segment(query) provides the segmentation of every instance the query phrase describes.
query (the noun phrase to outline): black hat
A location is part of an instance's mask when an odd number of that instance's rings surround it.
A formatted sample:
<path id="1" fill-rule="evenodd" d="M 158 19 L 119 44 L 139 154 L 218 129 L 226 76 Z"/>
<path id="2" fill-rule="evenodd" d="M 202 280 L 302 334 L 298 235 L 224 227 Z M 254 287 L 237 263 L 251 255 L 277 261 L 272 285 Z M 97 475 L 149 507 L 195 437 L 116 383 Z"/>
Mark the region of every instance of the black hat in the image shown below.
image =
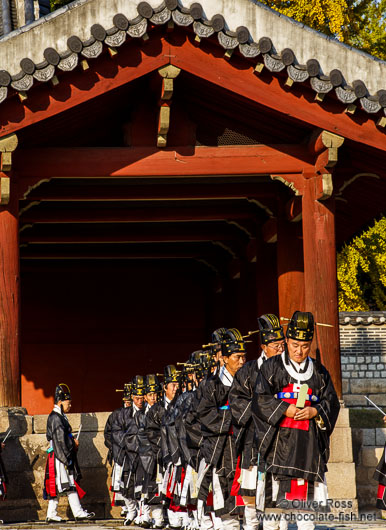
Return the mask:
<path id="1" fill-rule="evenodd" d="M 164 369 L 164 383 L 165 385 L 172 382 L 179 382 L 180 375 L 180 371 L 178 371 L 174 365 L 167 365 Z"/>
<path id="2" fill-rule="evenodd" d="M 312 341 L 314 332 L 314 318 L 312 312 L 307 312 L 295 311 L 288 325 L 286 334 L 288 338 L 294 339 L 300 341 Z"/>
<path id="3" fill-rule="evenodd" d="M 70 390 L 67 384 L 60 383 L 62 384 L 57 385 L 55 390 L 55 394 L 54 398 L 55 404 L 59 402 L 59 401 L 72 400 Z"/>
<path id="4" fill-rule="evenodd" d="M 123 397 L 123 401 L 129 401 L 131 400 L 132 390 L 132 383 L 126 383 L 125 385 L 124 383 Z"/>
<path id="5" fill-rule="evenodd" d="M 211 342 L 214 343 L 221 344 L 224 340 L 225 332 L 226 334 L 227 330 L 226 328 L 218 328 L 212 333 Z"/>
<path id="6" fill-rule="evenodd" d="M 229 356 L 235 353 L 245 353 L 245 343 L 240 331 L 235 328 L 227 329 L 224 335 L 224 341 L 222 347 L 222 356 Z"/>
<path id="7" fill-rule="evenodd" d="M 157 393 L 161 392 L 162 388 L 162 387 L 156 375 L 154 374 L 148 374 L 150 375 L 146 375 L 145 382 L 145 394 L 152 393 L 154 392 Z"/>
<path id="8" fill-rule="evenodd" d="M 134 396 L 144 396 L 145 392 L 145 382 L 143 376 L 139 375 L 137 375 L 133 378 L 132 385 L 132 389 L 131 394 Z"/>
<path id="9" fill-rule="evenodd" d="M 261 343 L 265 345 L 278 340 L 284 340 L 284 332 L 279 320 L 277 316 L 273 314 L 264 314 L 258 318 L 258 325 L 260 333 Z"/>

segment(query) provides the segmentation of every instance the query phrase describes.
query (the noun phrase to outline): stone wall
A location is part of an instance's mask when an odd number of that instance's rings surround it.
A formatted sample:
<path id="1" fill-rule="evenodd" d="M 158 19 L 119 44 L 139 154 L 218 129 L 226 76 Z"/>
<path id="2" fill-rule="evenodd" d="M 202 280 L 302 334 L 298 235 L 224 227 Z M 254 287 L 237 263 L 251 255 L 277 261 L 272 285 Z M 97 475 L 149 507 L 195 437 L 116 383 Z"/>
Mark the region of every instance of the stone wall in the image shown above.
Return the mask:
<path id="1" fill-rule="evenodd" d="M 367 508 L 374 507 L 377 493 L 378 484 L 373 478 L 374 471 L 382 455 L 385 442 L 386 428 L 353 428 L 352 433 L 354 457 L 356 464 L 356 479 L 359 504 L 360 508 Z"/>
<path id="2" fill-rule="evenodd" d="M 380 406 L 386 406 L 386 312 L 382 311 L 372 312 L 341 312 L 339 316 L 342 377 L 344 400 L 347 407 L 367 407 L 368 403 L 364 396 L 366 395 Z"/>
<path id="3" fill-rule="evenodd" d="M 45 434 L 47 415 L 35 416 L 27 416 L 24 409 L 0 409 L 0 433 L 5 433 L 10 426 L 13 435 L 7 440 L 2 456 L 9 477 L 8 498 L 1 504 L 1 518 L 8 522 L 45 519 L 46 515 L 47 503 L 42 497 L 46 452 L 48 445 Z M 78 455 L 83 477 L 81 483 L 82 487 L 87 493 L 82 502 L 85 508 L 95 512 L 98 518 L 104 518 L 119 517 L 120 508 L 111 508 L 109 487 L 111 468 L 107 461 L 107 449 L 104 444 L 103 430 L 109 413 L 78 414 L 70 414 L 69 416 L 74 432 L 78 431 L 80 422 L 82 426 L 80 438 L 80 446 Z M 60 503 L 59 513 L 64 517 L 69 517 L 67 502 L 64 498 Z"/>
<path id="4" fill-rule="evenodd" d="M 12 428 L 12 437 L 8 439 L 2 456 L 9 476 L 8 499 L 1 504 L 1 518 L 8 522 L 45 519 L 47 503 L 42 497 L 46 452 L 48 445 L 45 434 L 47 415 L 27 416 L 25 409 L 0 409 L 0 433 L 4 434 L 8 429 Z M 111 508 L 109 491 L 111 468 L 107 462 L 107 449 L 104 445 L 103 431 L 109 412 L 87 414 L 68 414 L 74 432 L 78 431 L 80 422 L 82 427 L 78 457 L 83 476 L 81 484 L 87 493 L 82 503 L 86 509 L 96 512 L 97 518 L 119 518 L 120 508 Z M 342 408 L 332 439 L 331 453 L 327 478 L 330 498 L 337 500 L 353 500 L 353 511 L 357 510 L 355 475 L 355 465 L 353 461 L 351 431 L 349 424 L 349 409 Z M 66 498 L 60 502 L 60 515 L 70 518 Z"/>

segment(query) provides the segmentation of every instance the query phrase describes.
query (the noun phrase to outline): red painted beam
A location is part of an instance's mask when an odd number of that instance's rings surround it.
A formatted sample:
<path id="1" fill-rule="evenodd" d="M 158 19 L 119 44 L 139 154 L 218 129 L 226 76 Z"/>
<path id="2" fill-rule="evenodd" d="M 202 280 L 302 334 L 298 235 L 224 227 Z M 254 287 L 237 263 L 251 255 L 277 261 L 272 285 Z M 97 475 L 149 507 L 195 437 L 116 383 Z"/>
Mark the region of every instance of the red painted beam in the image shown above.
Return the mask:
<path id="1" fill-rule="evenodd" d="M 234 184 L 224 183 L 220 185 L 206 184 L 175 184 L 147 185 L 145 181 L 144 185 L 111 185 L 106 180 L 104 185 L 79 185 L 73 186 L 70 181 L 67 186 L 54 187 L 40 186 L 30 191 L 25 198 L 29 201 L 54 202 L 59 201 L 68 201 L 72 202 L 83 201 L 88 202 L 99 201 L 112 202 L 116 201 L 123 202 L 146 201 L 187 201 L 244 199 L 251 198 L 263 198 L 276 197 L 283 187 L 278 188 L 272 181 Z"/>
<path id="2" fill-rule="evenodd" d="M 297 174 L 314 170 L 310 157 L 302 145 L 257 145 L 255 146 L 203 147 L 181 147 L 163 150 L 151 147 L 125 148 L 68 148 L 22 149 L 14 153 L 13 167 L 19 178 L 31 177 L 40 180 L 44 178 L 88 177 L 92 178 L 103 177 L 174 176 L 259 175 L 275 174 L 282 173 Z"/>
<path id="3" fill-rule="evenodd" d="M 254 68 L 251 62 L 248 68 L 248 62 L 235 56 L 229 61 L 219 58 L 215 58 L 209 53 L 205 53 L 187 38 L 182 45 L 171 45 L 171 60 L 172 64 L 194 75 L 275 111 L 283 115 L 331 132 L 361 143 L 386 151 L 386 136 L 384 130 L 378 129 L 375 124 L 374 118 L 361 111 L 356 117 L 344 112 L 344 104 L 327 96 L 326 102 L 319 104 L 313 99 L 316 94 L 303 84 L 291 90 L 285 89 L 284 84 L 285 79 L 274 74 L 264 75 L 260 77 L 254 75 Z M 172 42 L 173 35 L 169 37 Z"/>
<path id="4" fill-rule="evenodd" d="M 142 225 L 117 225 L 109 224 L 65 225 L 52 227 L 48 225 L 23 230 L 20 235 L 20 243 L 51 244 L 58 243 L 62 244 L 103 243 L 162 243 L 185 242 L 211 242 L 215 241 L 234 242 L 239 240 L 240 232 L 226 224 L 204 223 L 195 224 L 189 223 L 170 225 L 163 224 L 157 225 L 147 223 Z"/>
<path id="5" fill-rule="evenodd" d="M 254 208 L 246 207 L 224 207 L 214 206 L 210 209 L 206 208 L 161 208 L 157 207 L 151 208 L 115 208 L 87 209 L 80 207 L 68 209 L 46 208 L 42 209 L 38 208 L 31 208 L 21 215 L 20 220 L 22 224 L 49 223 L 112 223 L 183 222 L 212 221 L 229 221 L 237 219 L 252 219 L 256 218 L 257 213 Z"/>

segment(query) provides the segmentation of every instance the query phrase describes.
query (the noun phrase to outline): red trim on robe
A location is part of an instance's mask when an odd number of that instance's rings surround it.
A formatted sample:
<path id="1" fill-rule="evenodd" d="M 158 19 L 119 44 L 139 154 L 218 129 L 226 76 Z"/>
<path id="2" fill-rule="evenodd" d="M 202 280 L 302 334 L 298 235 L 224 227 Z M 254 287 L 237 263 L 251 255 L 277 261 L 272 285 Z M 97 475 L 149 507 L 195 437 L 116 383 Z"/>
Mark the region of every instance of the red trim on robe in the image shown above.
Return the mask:
<path id="1" fill-rule="evenodd" d="M 382 484 L 379 484 L 378 486 L 377 495 L 377 499 L 382 500 L 384 500 L 384 495 L 386 486 Z"/>
<path id="2" fill-rule="evenodd" d="M 280 427 L 294 428 L 297 429 L 307 431 L 309 430 L 309 420 L 295 420 L 292 418 L 285 417 L 280 423 Z M 294 392 L 293 388 L 293 384 L 289 384 L 289 385 L 283 388 L 281 392 Z M 283 398 L 282 401 L 292 404 L 296 405 L 297 399 L 293 399 L 289 398 L 287 399 Z M 311 401 L 305 400 L 305 407 L 311 406 Z M 310 387 L 307 392 L 310 395 L 312 395 L 312 390 Z"/>
<path id="3" fill-rule="evenodd" d="M 55 459 L 54 453 L 52 450 L 48 455 L 46 466 L 46 474 L 48 470 L 48 477 L 46 480 L 45 485 L 46 491 L 49 496 L 53 498 L 57 496 L 56 487 Z"/>
<path id="4" fill-rule="evenodd" d="M 86 493 L 79 485 L 76 481 L 74 481 L 75 485 L 79 498 L 80 499 L 82 499 L 86 494 Z"/>
<path id="5" fill-rule="evenodd" d="M 238 480 L 239 480 L 241 474 L 240 457 L 238 455 L 236 469 L 234 479 L 232 485 L 231 491 L 231 495 L 236 497 L 236 506 L 245 506 L 242 496 L 239 495 L 240 488 L 241 486 Z"/>
<path id="6" fill-rule="evenodd" d="M 290 492 L 286 492 L 284 497 L 288 500 L 302 500 L 306 501 L 307 499 L 308 487 L 308 481 L 304 479 L 304 484 L 300 485 L 298 483 L 298 479 L 291 479 L 291 488 Z"/>

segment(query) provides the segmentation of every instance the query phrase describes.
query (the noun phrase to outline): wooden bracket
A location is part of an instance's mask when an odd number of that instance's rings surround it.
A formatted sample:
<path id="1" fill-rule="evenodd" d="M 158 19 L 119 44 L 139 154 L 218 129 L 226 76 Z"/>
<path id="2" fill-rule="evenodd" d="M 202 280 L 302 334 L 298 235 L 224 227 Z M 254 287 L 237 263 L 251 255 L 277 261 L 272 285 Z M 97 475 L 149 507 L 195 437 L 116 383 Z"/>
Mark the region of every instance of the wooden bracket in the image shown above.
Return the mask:
<path id="1" fill-rule="evenodd" d="M 174 87 L 174 79 L 179 75 L 181 70 L 174 66 L 169 64 L 169 65 L 162 67 L 158 70 L 159 74 L 162 78 L 162 86 L 161 91 L 159 120 L 158 124 L 157 139 L 157 147 L 164 148 L 167 146 L 167 136 L 170 124 L 170 110 Z"/>
<path id="2" fill-rule="evenodd" d="M 18 139 L 16 134 L 12 134 L 0 138 L 0 152 L 1 156 L 0 167 L 0 171 L 5 172 L 11 171 L 12 167 L 12 154 L 15 150 L 18 144 Z"/>
<path id="3" fill-rule="evenodd" d="M 8 177 L 0 177 L 0 204 L 1 206 L 9 204 L 10 196 L 10 178 Z"/>
<path id="4" fill-rule="evenodd" d="M 12 154 L 15 150 L 18 144 L 18 138 L 16 134 L 11 134 L 0 138 L 0 171 L 4 173 L 0 176 L 0 205 L 8 205 L 10 198 L 10 177 L 4 174 L 11 171 L 12 167 Z"/>
<path id="5" fill-rule="evenodd" d="M 317 170 L 320 167 L 330 168 L 335 166 L 338 160 L 338 149 L 344 144 L 344 138 L 328 131 L 322 130 L 317 130 L 312 136 L 309 143 L 309 151 L 317 155 L 316 166 Z"/>

